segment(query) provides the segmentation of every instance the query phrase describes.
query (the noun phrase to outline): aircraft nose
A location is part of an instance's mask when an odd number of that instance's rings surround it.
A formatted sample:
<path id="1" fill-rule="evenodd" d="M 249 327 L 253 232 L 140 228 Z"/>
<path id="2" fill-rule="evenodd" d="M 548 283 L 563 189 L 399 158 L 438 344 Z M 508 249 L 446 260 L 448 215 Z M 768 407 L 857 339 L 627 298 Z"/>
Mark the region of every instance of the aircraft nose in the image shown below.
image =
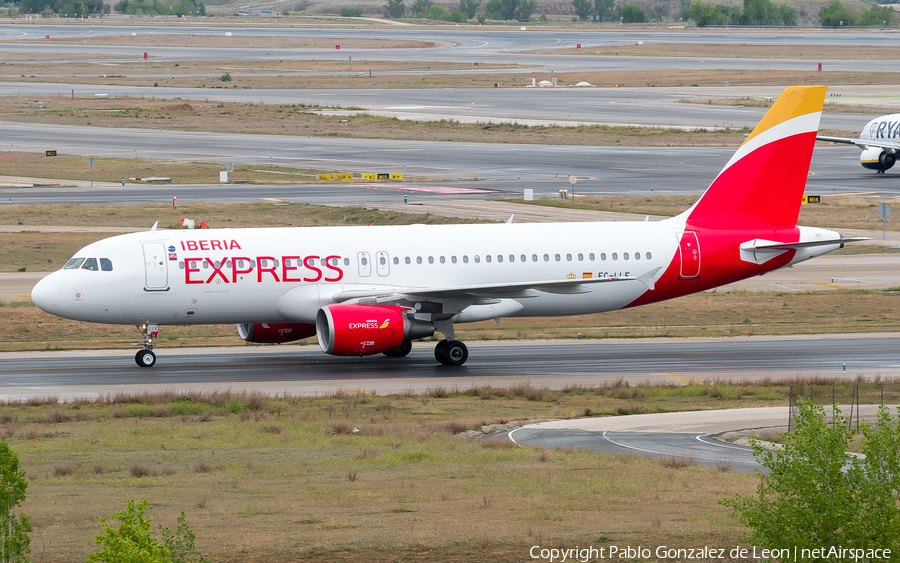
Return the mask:
<path id="1" fill-rule="evenodd" d="M 34 304 L 43 311 L 55 315 L 57 312 L 59 304 L 59 289 L 58 285 L 53 278 L 55 277 L 55 272 L 41 279 L 34 287 L 31 292 L 31 297 Z"/>

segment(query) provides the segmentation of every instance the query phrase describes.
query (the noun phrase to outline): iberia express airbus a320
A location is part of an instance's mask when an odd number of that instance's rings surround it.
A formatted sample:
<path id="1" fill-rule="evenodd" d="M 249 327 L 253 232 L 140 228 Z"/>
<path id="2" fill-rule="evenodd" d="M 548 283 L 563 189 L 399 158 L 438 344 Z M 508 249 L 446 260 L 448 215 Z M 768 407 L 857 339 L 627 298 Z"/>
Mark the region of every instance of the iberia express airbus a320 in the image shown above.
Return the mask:
<path id="1" fill-rule="evenodd" d="M 848 241 L 835 231 L 796 225 L 826 90 L 824 86 L 787 88 L 693 207 L 676 217 L 658 222 L 633 222 L 230 229 L 150 231 L 111 237 L 84 247 L 61 269 L 43 278 L 32 290 L 33 302 L 46 313 L 81 321 L 114 324 L 136 324 L 143 334 L 143 348 L 135 355 L 138 366 L 155 365 L 154 345 L 159 325 L 237 323 L 240 336 L 251 343 L 283 343 L 316 335 L 325 354 L 407 356 L 414 340 L 441 333 L 446 337 L 434 347 L 438 363 L 459 366 L 468 360 L 467 346 L 453 337 L 455 324 L 518 316 L 560 316 L 604 312 L 667 300 L 756 276 L 839 249 Z"/>

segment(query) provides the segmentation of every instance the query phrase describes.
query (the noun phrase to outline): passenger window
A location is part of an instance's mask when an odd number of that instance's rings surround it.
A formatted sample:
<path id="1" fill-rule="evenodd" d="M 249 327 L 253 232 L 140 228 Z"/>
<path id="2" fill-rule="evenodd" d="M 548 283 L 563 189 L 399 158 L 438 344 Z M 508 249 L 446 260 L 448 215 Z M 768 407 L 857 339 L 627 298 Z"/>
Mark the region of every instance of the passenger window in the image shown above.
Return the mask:
<path id="1" fill-rule="evenodd" d="M 648 260 L 652 259 L 651 253 L 649 252 L 645 253 L 646 260 Z"/>
<path id="2" fill-rule="evenodd" d="M 65 265 L 63 269 L 76 269 L 80 268 L 82 263 L 84 262 L 84 258 L 71 258 Z"/>
<path id="3" fill-rule="evenodd" d="M 416 259 L 416 263 L 418 264 L 422 264 L 423 262 L 421 257 L 417 257 Z"/>
<path id="4" fill-rule="evenodd" d="M 640 256 L 641 256 L 639 252 L 638 252 L 634 254 L 636 260 L 640 260 Z"/>
<path id="5" fill-rule="evenodd" d="M 179 261 L 179 269 L 183 269 L 182 270 L 185 268 L 185 264 L 184 261 Z"/>
<path id="6" fill-rule="evenodd" d="M 291 265 L 291 261 L 290 259 L 286 259 L 285 258 L 284 263 L 286 267 L 290 267 Z M 298 267 L 300 264 L 299 259 L 298 261 Z"/>
<path id="7" fill-rule="evenodd" d="M 523 254 L 521 255 L 520 256 L 520 261 L 523 262 L 527 262 L 527 256 Z"/>
<path id="8" fill-rule="evenodd" d="M 600 256 L 601 261 L 606 261 L 607 258 L 605 253 L 601 253 Z"/>
<path id="9" fill-rule="evenodd" d="M 368 260 L 366 257 L 362 257 L 361 260 L 361 264 L 364 266 L 368 265 Z"/>
<path id="10" fill-rule="evenodd" d="M 612 260 L 617 260 L 618 258 L 617 252 L 616 254 L 615 252 L 611 254 Z"/>
<path id="11" fill-rule="evenodd" d="M 469 260 L 467 255 L 463 255 L 462 259 L 463 261 L 463 263 L 468 263 Z"/>
<path id="12" fill-rule="evenodd" d="M 113 270 L 112 261 L 106 258 L 100 258 L 100 262 L 101 270 L 104 271 L 111 271 Z"/>
<path id="13" fill-rule="evenodd" d="M 544 254 L 543 257 L 543 259 L 545 262 L 549 262 L 550 259 L 548 254 Z"/>
<path id="14" fill-rule="evenodd" d="M 515 262 L 515 256 L 513 255 L 509 255 L 509 262 Z"/>
<path id="15" fill-rule="evenodd" d="M 332 258 L 331 261 L 331 265 L 333 266 L 337 266 L 338 263 L 338 259 L 336 258 Z"/>
<path id="16" fill-rule="evenodd" d="M 581 253 L 580 252 L 577 256 L 578 261 L 583 261 L 583 254 Z"/>
<path id="17" fill-rule="evenodd" d="M 491 263 L 492 259 L 491 255 L 486 255 L 485 259 L 487 263 Z"/>
<path id="18" fill-rule="evenodd" d="M 399 265 L 399 258 L 395 256 L 393 259 L 394 266 L 395 265 Z"/>
<path id="19" fill-rule="evenodd" d="M 350 264 L 350 259 L 348 258 L 344 258 L 344 264 L 345 266 L 349 266 Z"/>
<path id="20" fill-rule="evenodd" d="M 97 271 L 99 270 L 96 258 L 87 258 L 82 265 L 82 269 L 93 271 Z"/>
<path id="21" fill-rule="evenodd" d="M 379 258 L 379 261 L 382 266 L 387 264 L 387 262 L 384 256 L 383 256 Z"/>
<path id="22" fill-rule="evenodd" d="M 571 254 L 567 254 L 566 257 L 567 261 L 572 261 L 572 256 Z"/>
<path id="23" fill-rule="evenodd" d="M 557 262 L 561 261 L 561 257 L 560 254 L 555 254 L 555 256 L 554 257 Z"/>
<path id="24" fill-rule="evenodd" d="M 458 263 L 457 262 L 457 258 L 454 254 L 454 256 L 451 256 L 451 262 L 454 264 Z"/>
<path id="25" fill-rule="evenodd" d="M 445 263 L 445 258 L 444 256 L 440 256 L 439 259 L 440 263 L 443 264 Z"/>
<path id="26" fill-rule="evenodd" d="M 474 262 L 476 263 L 480 263 L 480 257 L 477 255 L 475 255 L 474 258 Z"/>
<path id="27" fill-rule="evenodd" d="M 429 264 L 433 264 L 434 262 L 434 258 L 431 256 L 428 257 L 428 262 Z"/>
<path id="28" fill-rule="evenodd" d="M 214 262 L 216 270 L 221 268 L 221 261 L 217 260 Z"/>
<path id="29" fill-rule="evenodd" d="M 589 259 L 590 261 L 594 261 L 595 259 L 595 255 L 594 253 L 590 253 L 589 255 Z"/>
<path id="30" fill-rule="evenodd" d="M 325 265 L 326 267 L 326 260 L 325 258 L 321 258 L 320 261 L 320 265 L 324 267 Z M 276 259 L 276 263 L 277 265 L 277 261 Z"/>
<path id="31" fill-rule="evenodd" d="M 503 257 L 502 255 L 498 255 L 497 258 L 498 263 L 502 263 L 503 261 Z"/>
<path id="32" fill-rule="evenodd" d="M 538 260 L 538 256 L 535 254 L 532 255 L 532 260 L 533 262 L 537 262 Z"/>
<path id="33" fill-rule="evenodd" d="M 405 257 L 404 261 L 408 266 L 411 262 L 411 261 L 410 257 Z"/>
<path id="34" fill-rule="evenodd" d="M 629 253 L 625 252 L 624 254 L 623 252 L 623 259 L 625 260 L 629 260 Z"/>

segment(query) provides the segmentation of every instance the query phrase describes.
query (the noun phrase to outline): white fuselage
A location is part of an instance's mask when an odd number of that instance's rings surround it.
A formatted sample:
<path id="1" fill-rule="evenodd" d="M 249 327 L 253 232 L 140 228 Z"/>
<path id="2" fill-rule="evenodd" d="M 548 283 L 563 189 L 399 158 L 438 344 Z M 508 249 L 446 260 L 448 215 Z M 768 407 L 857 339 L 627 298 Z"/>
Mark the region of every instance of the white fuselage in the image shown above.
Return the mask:
<path id="1" fill-rule="evenodd" d="M 661 266 L 664 270 L 678 251 L 678 234 L 684 226 L 669 221 L 657 223 L 642 222 L 362 227 L 180 230 L 150 231 L 112 237 L 85 247 L 76 258 L 106 258 L 112 263 L 112 270 L 63 269 L 48 276 L 35 293 L 54 295 L 59 316 L 92 322 L 133 324 L 149 320 L 161 324 L 199 324 L 265 322 L 313 322 L 319 307 L 333 302 L 330 297 L 338 293 L 375 288 L 426 288 L 574 278 L 634 278 Z M 581 314 L 619 309 L 643 294 L 648 285 L 631 279 L 613 284 L 594 284 L 588 292 L 576 294 L 539 292 L 516 301 L 522 306 L 507 307 L 500 316 L 531 316 Z"/>

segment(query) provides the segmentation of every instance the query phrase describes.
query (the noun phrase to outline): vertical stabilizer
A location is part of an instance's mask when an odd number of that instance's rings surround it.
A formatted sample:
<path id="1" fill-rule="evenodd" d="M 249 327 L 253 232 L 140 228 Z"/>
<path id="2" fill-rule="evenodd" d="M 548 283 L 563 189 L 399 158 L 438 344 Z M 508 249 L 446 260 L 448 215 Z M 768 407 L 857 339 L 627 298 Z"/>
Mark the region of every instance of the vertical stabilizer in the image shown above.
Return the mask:
<path id="1" fill-rule="evenodd" d="M 795 86 L 785 90 L 722 170 L 698 202 L 682 216 L 689 225 L 704 226 L 796 225 L 826 92 L 826 86 Z"/>

